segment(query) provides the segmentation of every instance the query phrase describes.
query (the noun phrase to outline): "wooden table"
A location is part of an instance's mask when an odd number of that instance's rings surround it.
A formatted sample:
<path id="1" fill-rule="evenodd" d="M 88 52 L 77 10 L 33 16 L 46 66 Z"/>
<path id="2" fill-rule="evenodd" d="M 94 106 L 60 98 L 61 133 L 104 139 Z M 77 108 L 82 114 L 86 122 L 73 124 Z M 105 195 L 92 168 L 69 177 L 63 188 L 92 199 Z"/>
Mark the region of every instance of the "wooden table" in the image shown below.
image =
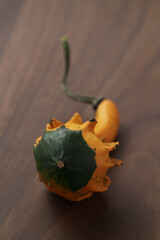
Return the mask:
<path id="1" fill-rule="evenodd" d="M 129 1 L 125 0 L 113 1 L 35 0 L 0 0 L 0 180 L 0 240 L 52 240 L 82 240 L 86 239 L 129 240 L 160 240 L 160 235 L 160 86 L 160 0 L 141 0 Z M 67 121 L 75 112 L 79 112 L 85 120 L 92 118 L 94 114 L 91 106 L 75 102 L 67 98 L 60 89 L 60 82 L 63 74 L 64 66 L 63 52 L 58 39 L 65 33 L 70 41 L 72 52 L 72 62 L 68 85 L 71 91 L 81 94 L 100 95 L 113 100 L 118 106 L 121 119 L 119 134 L 117 138 L 121 146 L 111 155 L 123 160 L 123 166 L 112 169 L 109 173 L 112 183 L 107 192 L 94 194 L 91 198 L 78 203 L 70 202 L 54 194 L 47 192 L 46 188 L 39 182 L 32 150 L 35 139 L 43 133 L 46 124 L 53 116 L 63 122 Z"/>

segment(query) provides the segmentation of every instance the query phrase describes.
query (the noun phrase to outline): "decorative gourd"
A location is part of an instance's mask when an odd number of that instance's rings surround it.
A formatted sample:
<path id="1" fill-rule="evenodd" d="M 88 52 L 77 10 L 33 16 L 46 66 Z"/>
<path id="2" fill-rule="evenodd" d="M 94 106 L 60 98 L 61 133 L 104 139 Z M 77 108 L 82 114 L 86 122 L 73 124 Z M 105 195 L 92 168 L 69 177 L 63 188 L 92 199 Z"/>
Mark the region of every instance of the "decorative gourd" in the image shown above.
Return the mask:
<path id="1" fill-rule="evenodd" d="M 109 156 L 109 152 L 115 149 L 119 144 L 119 142 L 112 142 L 115 138 L 117 134 L 119 125 L 119 114 L 116 105 L 110 100 L 105 99 L 101 97 L 80 96 L 74 94 L 69 91 L 66 85 L 66 82 L 69 69 L 69 55 L 70 57 L 69 47 L 67 39 L 64 36 L 61 41 L 64 48 L 66 65 L 64 75 L 62 82 L 62 88 L 67 95 L 74 100 L 87 103 L 91 103 L 96 111 L 95 119 L 83 123 L 82 119 L 78 113 L 75 113 L 71 120 L 64 124 L 54 118 L 46 125 L 46 129 L 43 137 L 39 137 L 34 145 L 34 149 L 33 149 L 40 180 L 44 183 L 48 190 L 57 194 L 71 201 L 80 201 L 91 196 L 95 192 L 102 192 L 107 190 L 111 182 L 109 178 L 106 174 L 110 168 L 117 165 L 118 166 L 122 164 L 122 162 Z"/>
<path id="2" fill-rule="evenodd" d="M 116 165 L 120 165 L 121 161 L 109 157 L 109 152 L 117 147 L 119 144 L 118 142 L 112 143 L 104 143 L 95 135 L 94 130 L 97 123 L 95 119 L 82 123 L 82 119 L 77 112 L 67 123 L 63 124 L 55 119 L 53 119 L 47 124 L 44 136 L 37 139 L 34 148 L 34 153 L 40 180 L 45 184 L 48 190 L 64 197 L 72 201 L 79 201 L 89 197 L 95 192 L 102 192 L 107 190 L 110 184 L 110 180 L 108 176 L 106 176 L 107 171 L 112 167 Z"/>

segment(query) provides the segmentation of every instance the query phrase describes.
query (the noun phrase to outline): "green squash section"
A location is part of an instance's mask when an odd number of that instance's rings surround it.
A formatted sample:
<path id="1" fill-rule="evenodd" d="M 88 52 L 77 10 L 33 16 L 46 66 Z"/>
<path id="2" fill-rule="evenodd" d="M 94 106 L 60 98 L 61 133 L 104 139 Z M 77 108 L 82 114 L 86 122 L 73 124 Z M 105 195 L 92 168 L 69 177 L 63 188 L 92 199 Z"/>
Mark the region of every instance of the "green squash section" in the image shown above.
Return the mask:
<path id="1" fill-rule="evenodd" d="M 34 154 L 38 171 L 41 173 L 46 183 L 53 179 L 56 183 L 62 186 L 66 189 L 74 192 L 86 186 L 96 168 L 95 156 L 95 152 L 88 146 L 86 142 L 83 138 L 81 131 L 73 131 L 63 126 L 54 131 L 45 132 L 43 138 L 35 148 L 34 146 Z M 58 161 L 62 161 L 64 165 L 63 169 L 58 167 Z"/>

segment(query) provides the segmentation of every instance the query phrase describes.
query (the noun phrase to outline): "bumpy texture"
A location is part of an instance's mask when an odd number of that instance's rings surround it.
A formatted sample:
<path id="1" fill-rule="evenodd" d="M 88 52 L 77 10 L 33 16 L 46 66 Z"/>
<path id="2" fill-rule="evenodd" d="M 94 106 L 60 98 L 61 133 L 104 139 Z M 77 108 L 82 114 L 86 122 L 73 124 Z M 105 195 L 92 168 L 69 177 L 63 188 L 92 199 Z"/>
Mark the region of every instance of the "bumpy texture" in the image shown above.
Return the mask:
<path id="1" fill-rule="evenodd" d="M 39 137 L 34 145 L 34 154 L 35 158 L 40 180 L 44 183 L 48 190 L 64 197 L 72 201 L 80 201 L 91 196 L 95 192 L 99 192 L 106 191 L 111 182 L 109 178 L 106 174 L 110 168 L 116 165 L 121 165 L 121 161 L 109 157 L 109 152 L 113 150 L 118 146 L 119 142 L 103 142 L 95 135 L 94 130 L 97 123 L 95 119 L 82 123 L 82 119 L 77 112 L 71 119 L 71 120 L 64 124 L 53 118 L 46 126 L 46 130 L 43 137 Z"/>

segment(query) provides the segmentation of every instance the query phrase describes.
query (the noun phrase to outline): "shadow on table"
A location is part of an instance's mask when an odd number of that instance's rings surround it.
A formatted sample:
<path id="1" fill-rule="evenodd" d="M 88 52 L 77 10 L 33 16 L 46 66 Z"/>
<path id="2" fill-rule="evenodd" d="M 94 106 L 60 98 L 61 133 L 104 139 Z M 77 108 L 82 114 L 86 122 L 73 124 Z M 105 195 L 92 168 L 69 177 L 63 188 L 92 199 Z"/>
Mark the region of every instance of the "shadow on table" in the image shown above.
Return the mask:
<path id="1" fill-rule="evenodd" d="M 89 199 L 79 202 L 74 203 L 64 199 L 54 194 L 48 193 L 48 203 L 51 211 L 53 210 L 55 215 L 55 208 L 58 219 L 56 223 L 50 230 L 49 235 L 47 239 L 54 238 L 52 239 L 69 240 L 78 240 L 89 239 L 87 240 L 102 239 L 116 240 L 118 239 L 129 240 L 127 239 L 133 240 L 140 239 L 139 231 L 141 227 L 139 224 L 143 225 L 144 215 L 143 211 L 144 211 L 145 206 L 141 206 L 141 203 L 135 203 L 135 214 L 132 208 L 132 211 L 129 206 L 124 207 L 114 206 L 107 198 L 107 194 L 103 193 L 96 193 Z M 127 201 L 131 200 L 132 196 L 130 195 Z M 139 210 L 139 214 L 136 211 L 137 206 Z M 146 215 L 146 220 L 148 217 Z M 136 218 L 139 216 L 139 219 Z"/>
<path id="2" fill-rule="evenodd" d="M 112 204 L 108 202 L 107 197 L 104 193 L 95 193 L 92 197 L 81 202 L 70 202 L 54 194 L 48 193 L 48 201 L 50 208 L 54 210 L 57 209 L 57 215 L 61 214 L 61 216 L 51 230 L 49 238 L 50 237 L 57 239 L 65 240 L 72 239 L 76 240 L 89 239 L 106 239 L 105 237 L 109 237 L 108 239 L 118 239 L 119 236 L 123 237 L 123 239 L 136 239 L 136 234 L 135 227 L 132 220 L 132 216 L 128 212 L 123 209 L 117 210 Z M 133 234 L 130 237 L 130 231 Z"/>
<path id="3" fill-rule="evenodd" d="M 56 214 L 59 219 L 55 225 L 52 230 L 52 238 L 53 236 L 59 239 L 71 239 L 82 229 L 91 222 L 96 219 L 107 210 L 107 200 L 105 196 L 101 193 L 97 193 L 92 196 L 91 198 L 83 200 L 84 201 L 78 202 L 71 202 L 61 197 L 51 193 L 47 193 L 48 200 L 48 204 L 51 210 L 53 210 L 55 215 L 55 208 L 56 210 Z"/>

